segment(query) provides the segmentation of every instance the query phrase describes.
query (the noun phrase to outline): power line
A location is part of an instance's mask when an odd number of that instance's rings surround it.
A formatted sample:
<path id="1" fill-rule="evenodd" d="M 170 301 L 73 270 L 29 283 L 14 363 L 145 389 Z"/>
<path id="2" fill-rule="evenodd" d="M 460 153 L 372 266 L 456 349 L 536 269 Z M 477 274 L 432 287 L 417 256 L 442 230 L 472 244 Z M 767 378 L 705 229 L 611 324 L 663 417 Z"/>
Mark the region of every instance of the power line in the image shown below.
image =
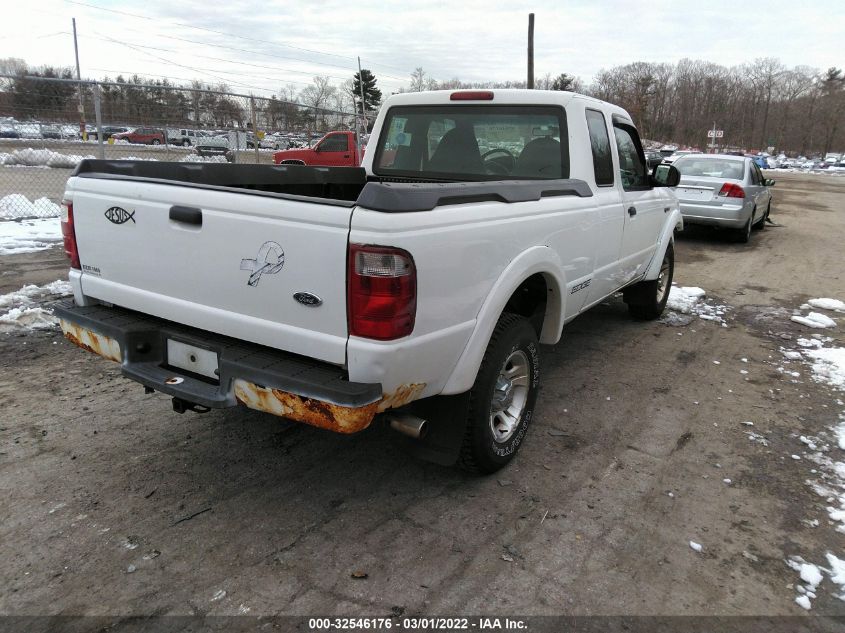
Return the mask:
<path id="1" fill-rule="evenodd" d="M 266 45 L 280 46 L 314 54 L 328 56 L 343 59 L 351 59 L 343 55 L 310 49 L 282 43 L 271 42 L 264 40 L 235 34 L 185 23 L 171 22 L 170 24 L 184 28 L 188 28 L 239 39 L 256 42 Z M 65 0 L 65 2 L 98 10 L 155 22 L 159 23 L 160 19 L 138 14 L 99 6 L 73 0 Z M 403 69 L 373 62 L 369 65 L 392 68 L 401 72 L 408 72 Z M 255 51 L 244 51 L 255 53 Z M 400 79 L 394 76 L 393 79 Z M 297 60 L 300 61 L 309 61 L 307 60 Z M 323 63 L 322 65 L 331 65 Z"/>

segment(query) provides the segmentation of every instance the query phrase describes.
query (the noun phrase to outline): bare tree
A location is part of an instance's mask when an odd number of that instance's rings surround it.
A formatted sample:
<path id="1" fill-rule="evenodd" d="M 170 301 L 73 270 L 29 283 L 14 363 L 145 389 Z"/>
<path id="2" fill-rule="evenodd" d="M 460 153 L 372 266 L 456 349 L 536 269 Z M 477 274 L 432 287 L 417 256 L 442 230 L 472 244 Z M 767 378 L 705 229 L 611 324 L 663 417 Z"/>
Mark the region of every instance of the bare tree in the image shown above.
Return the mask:
<path id="1" fill-rule="evenodd" d="M 328 104 L 336 89 L 331 83 L 329 77 L 321 76 L 315 76 L 312 83 L 304 88 L 300 93 L 300 100 L 305 105 L 313 108 L 313 118 L 316 129 L 324 129 L 326 126 L 326 109 Z"/>

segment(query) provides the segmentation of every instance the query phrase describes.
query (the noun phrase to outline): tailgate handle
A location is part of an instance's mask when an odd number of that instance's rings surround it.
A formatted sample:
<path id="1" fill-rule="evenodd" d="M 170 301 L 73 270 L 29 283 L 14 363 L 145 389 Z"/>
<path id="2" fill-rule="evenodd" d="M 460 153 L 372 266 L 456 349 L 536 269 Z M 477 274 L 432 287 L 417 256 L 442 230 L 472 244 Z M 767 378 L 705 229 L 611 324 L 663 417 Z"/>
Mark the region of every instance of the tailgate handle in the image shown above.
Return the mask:
<path id="1" fill-rule="evenodd" d="M 169 218 L 174 221 L 200 226 L 202 225 L 202 211 L 198 208 L 177 205 L 173 205 L 169 211 Z"/>

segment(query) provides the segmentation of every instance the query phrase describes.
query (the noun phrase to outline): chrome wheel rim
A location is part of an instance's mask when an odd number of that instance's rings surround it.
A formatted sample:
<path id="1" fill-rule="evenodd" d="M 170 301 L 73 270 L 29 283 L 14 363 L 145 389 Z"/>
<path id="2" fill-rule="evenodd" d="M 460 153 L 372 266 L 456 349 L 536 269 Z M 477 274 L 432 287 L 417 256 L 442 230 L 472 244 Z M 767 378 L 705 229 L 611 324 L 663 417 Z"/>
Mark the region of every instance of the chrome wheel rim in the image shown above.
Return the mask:
<path id="1" fill-rule="evenodd" d="M 657 280 L 657 295 L 658 303 L 662 302 L 667 292 L 668 288 L 667 282 L 670 268 L 669 256 L 664 256 Z"/>
<path id="2" fill-rule="evenodd" d="M 505 443 L 510 439 L 518 426 L 525 409 L 529 390 L 529 358 L 522 350 L 516 350 L 511 353 L 503 364 L 494 384 L 490 415 L 490 426 L 494 440 L 499 443 Z"/>

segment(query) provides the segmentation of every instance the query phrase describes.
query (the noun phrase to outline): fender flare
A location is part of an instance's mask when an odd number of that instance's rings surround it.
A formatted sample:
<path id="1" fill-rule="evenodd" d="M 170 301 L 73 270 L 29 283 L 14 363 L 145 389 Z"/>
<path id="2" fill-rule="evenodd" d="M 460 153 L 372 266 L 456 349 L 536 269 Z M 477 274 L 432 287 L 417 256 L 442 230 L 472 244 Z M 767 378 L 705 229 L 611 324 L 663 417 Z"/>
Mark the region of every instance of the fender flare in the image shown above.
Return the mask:
<path id="1" fill-rule="evenodd" d="M 669 245 L 674 243 L 674 230 L 683 230 L 683 219 L 677 202 L 666 221 L 652 259 L 647 269 L 643 279 L 648 281 L 652 281 L 658 278 L 663 258 Z"/>
<path id="2" fill-rule="evenodd" d="M 553 250 L 545 246 L 535 246 L 523 252 L 509 263 L 494 284 L 478 312 L 475 327 L 462 353 L 444 386 L 442 394 L 458 394 L 469 390 L 473 385 L 495 326 L 513 292 L 528 278 L 539 273 L 545 277 L 548 293 L 540 343 L 553 344 L 559 341 L 564 321 L 566 294 L 566 282 L 558 256 Z"/>

